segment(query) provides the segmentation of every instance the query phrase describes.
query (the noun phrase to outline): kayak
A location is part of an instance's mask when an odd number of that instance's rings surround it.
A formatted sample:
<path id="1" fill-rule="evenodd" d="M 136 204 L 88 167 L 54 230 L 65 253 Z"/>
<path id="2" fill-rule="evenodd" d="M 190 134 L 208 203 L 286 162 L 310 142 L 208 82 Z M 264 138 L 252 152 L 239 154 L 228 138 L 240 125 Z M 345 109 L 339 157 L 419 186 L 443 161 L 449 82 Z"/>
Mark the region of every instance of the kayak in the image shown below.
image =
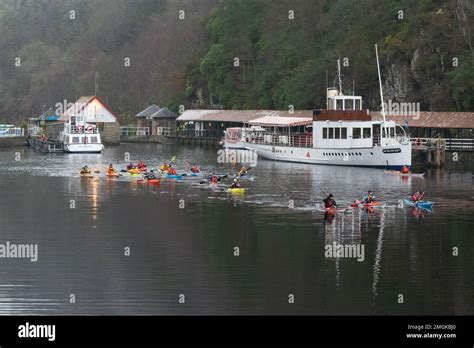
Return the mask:
<path id="1" fill-rule="evenodd" d="M 115 172 L 113 173 L 107 173 L 106 176 L 109 177 L 119 177 L 119 173 Z"/>
<path id="2" fill-rule="evenodd" d="M 388 174 L 396 175 L 406 177 L 422 177 L 426 174 L 424 173 L 403 173 L 399 171 L 389 170 L 384 170 L 385 173 Z"/>
<path id="3" fill-rule="evenodd" d="M 356 208 L 362 207 L 369 208 L 374 208 L 378 207 L 382 208 L 385 207 L 386 203 L 384 202 L 379 201 L 375 201 L 370 203 L 363 203 L 363 201 L 357 200 L 355 202 L 351 204 L 351 207 Z"/>
<path id="4" fill-rule="evenodd" d="M 147 171 L 147 167 L 142 167 L 144 168 L 138 168 L 140 172 L 146 172 Z"/>
<path id="5" fill-rule="evenodd" d="M 413 207 L 421 208 L 431 210 L 433 206 L 434 202 L 428 201 L 420 201 L 414 202 L 410 199 L 409 198 L 405 198 L 404 201 L 405 205 Z"/>
<path id="6" fill-rule="evenodd" d="M 324 205 L 320 204 L 321 205 L 316 205 L 317 210 L 328 214 L 334 214 L 346 212 L 347 208 L 341 208 L 333 207 L 325 208 Z"/>
<path id="7" fill-rule="evenodd" d="M 163 176 L 163 177 L 173 179 L 182 179 L 182 175 L 174 174 L 166 174 L 164 175 Z"/>
<path id="8" fill-rule="evenodd" d="M 231 193 L 238 194 L 244 194 L 246 192 L 246 188 L 228 188 L 227 191 Z"/>
<path id="9" fill-rule="evenodd" d="M 89 173 L 80 173 L 80 176 L 83 177 L 89 178 L 93 178 L 93 175 Z"/>
<path id="10" fill-rule="evenodd" d="M 160 182 L 160 180 L 158 179 L 151 179 L 147 180 L 141 179 L 136 181 L 138 182 L 136 183 L 141 184 L 159 184 Z"/>

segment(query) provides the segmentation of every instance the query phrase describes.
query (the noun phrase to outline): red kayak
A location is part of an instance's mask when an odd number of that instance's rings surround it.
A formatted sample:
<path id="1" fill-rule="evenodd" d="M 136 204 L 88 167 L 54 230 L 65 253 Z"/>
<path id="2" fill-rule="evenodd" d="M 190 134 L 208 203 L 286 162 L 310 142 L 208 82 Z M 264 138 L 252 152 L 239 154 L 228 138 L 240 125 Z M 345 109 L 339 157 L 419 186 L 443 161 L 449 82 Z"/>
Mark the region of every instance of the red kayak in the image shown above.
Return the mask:
<path id="1" fill-rule="evenodd" d="M 351 204 L 351 207 L 356 208 L 362 207 L 369 208 L 380 207 L 384 207 L 386 203 L 384 202 L 379 201 L 375 201 L 370 203 L 364 203 L 363 201 L 357 200 L 355 202 Z"/>
<path id="2" fill-rule="evenodd" d="M 145 180 L 141 179 L 136 181 L 138 182 L 136 183 L 141 184 L 155 184 L 155 185 L 160 183 L 160 180 L 158 179 L 153 179 Z"/>

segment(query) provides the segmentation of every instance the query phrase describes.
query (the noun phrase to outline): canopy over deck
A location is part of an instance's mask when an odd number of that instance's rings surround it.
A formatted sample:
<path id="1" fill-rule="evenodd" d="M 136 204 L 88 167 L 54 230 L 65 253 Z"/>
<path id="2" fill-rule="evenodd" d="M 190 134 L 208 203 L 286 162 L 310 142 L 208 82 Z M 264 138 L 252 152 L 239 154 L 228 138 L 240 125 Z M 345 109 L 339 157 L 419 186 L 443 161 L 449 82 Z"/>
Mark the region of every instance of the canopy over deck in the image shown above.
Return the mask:
<path id="1" fill-rule="evenodd" d="M 270 116 L 266 116 L 251 120 L 248 123 L 253 126 L 281 127 L 288 127 L 299 126 L 312 125 L 313 120 L 312 117 L 292 117 Z"/>

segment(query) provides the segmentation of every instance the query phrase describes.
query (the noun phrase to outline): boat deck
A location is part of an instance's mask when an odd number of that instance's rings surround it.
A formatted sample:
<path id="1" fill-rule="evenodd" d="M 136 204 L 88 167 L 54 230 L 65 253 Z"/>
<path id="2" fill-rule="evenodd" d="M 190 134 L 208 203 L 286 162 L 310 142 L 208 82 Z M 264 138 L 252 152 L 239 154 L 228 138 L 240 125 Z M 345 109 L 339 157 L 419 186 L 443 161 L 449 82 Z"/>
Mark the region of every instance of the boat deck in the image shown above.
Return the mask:
<path id="1" fill-rule="evenodd" d="M 28 144 L 33 148 L 39 150 L 43 152 L 52 153 L 64 152 L 63 145 L 63 143 L 59 141 L 47 140 L 47 141 L 34 137 L 32 137 L 28 139 Z"/>

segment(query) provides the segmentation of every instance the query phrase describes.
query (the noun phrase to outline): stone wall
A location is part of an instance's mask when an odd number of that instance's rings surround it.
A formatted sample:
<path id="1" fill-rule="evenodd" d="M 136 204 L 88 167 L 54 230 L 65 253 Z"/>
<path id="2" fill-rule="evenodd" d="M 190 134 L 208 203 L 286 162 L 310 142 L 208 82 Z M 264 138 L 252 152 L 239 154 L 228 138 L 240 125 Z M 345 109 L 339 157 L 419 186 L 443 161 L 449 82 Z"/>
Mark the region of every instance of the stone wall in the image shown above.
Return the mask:
<path id="1" fill-rule="evenodd" d="M 103 144 L 108 145 L 119 145 L 120 141 L 120 127 L 119 123 L 104 123 L 104 128 L 105 129 L 100 132 Z"/>
<path id="2" fill-rule="evenodd" d="M 24 146 L 26 143 L 26 137 L 0 137 L 0 148 L 7 148 L 11 147 Z"/>

